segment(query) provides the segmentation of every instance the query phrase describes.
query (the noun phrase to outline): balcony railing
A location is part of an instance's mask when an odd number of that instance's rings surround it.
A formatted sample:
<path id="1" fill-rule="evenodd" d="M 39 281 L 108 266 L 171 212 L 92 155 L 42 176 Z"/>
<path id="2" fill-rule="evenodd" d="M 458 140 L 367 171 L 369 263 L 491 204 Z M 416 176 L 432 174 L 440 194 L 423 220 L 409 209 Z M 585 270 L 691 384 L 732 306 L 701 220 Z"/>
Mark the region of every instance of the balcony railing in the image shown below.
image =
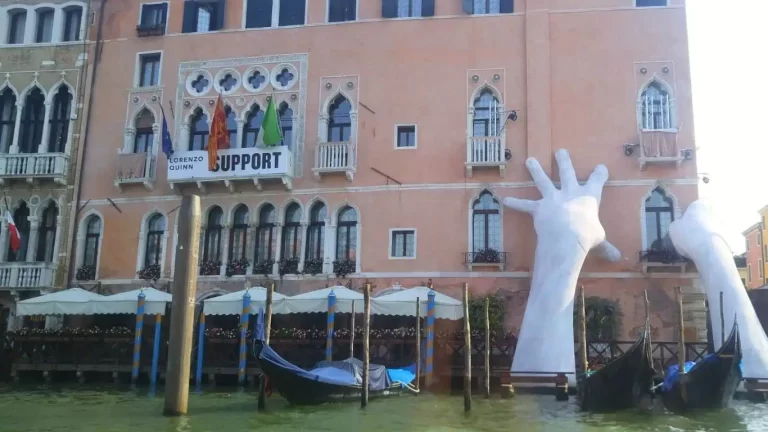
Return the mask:
<path id="1" fill-rule="evenodd" d="M 681 255 L 674 248 L 669 247 L 665 248 L 654 248 L 642 251 L 639 252 L 639 259 L 643 266 L 643 270 L 647 272 L 649 267 L 676 268 L 683 271 L 690 260 Z"/>
<path id="2" fill-rule="evenodd" d="M 352 181 L 356 170 L 356 146 L 354 142 L 323 142 L 317 144 L 316 151 L 315 165 L 313 171 L 318 179 L 324 174 L 335 173 L 344 173 L 349 181 Z"/>
<path id="3" fill-rule="evenodd" d="M 4 154 L 0 155 L 0 182 L 9 179 L 25 179 L 29 182 L 33 182 L 37 179 L 50 179 L 58 183 L 66 184 L 66 177 L 68 161 L 68 157 L 63 153 L 33 153 L 29 154 Z"/>
<path id="4" fill-rule="evenodd" d="M 153 154 L 147 152 L 145 153 L 131 153 L 118 155 L 116 175 L 114 183 L 119 190 L 122 190 L 123 185 L 130 184 L 143 184 L 147 190 L 152 190 L 154 181 L 155 159 Z"/>
<path id="5" fill-rule="evenodd" d="M 166 23 L 157 23 L 153 24 L 141 24 L 137 25 L 136 30 L 137 37 L 161 36 L 165 34 Z"/>
<path id="6" fill-rule="evenodd" d="M 507 252 L 499 252 L 494 249 L 487 249 L 473 252 L 464 252 L 465 263 L 471 271 L 475 267 L 496 267 L 503 269 L 507 262 Z"/>
<path id="7" fill-rule="evenodd" d="M 673 163 L 679 166 L 684 159 L 678 146 L 678 130 L 640 130 L 640 151 L 639 162 L 642 169 L 646 164 L 661 163 Z"/>
<path id="8" fill-rule="evenodd" d="M 503 177 L 506 166 L 504 140 L 502 136 L 492 136 L 484 137 L 474 136 L 467 139 L 467 156 L 465 165 L 468 176 L 472 176 L 473 167 L 498 167 Z"/>
<path id="9" fill-rule="evenodd" d="M 53 285 L 54 266 L 50 263 L 45 263 L 7 262 L 5 263 L 0 263 L 0 288 L 26 288 L 49 287 Z"/>

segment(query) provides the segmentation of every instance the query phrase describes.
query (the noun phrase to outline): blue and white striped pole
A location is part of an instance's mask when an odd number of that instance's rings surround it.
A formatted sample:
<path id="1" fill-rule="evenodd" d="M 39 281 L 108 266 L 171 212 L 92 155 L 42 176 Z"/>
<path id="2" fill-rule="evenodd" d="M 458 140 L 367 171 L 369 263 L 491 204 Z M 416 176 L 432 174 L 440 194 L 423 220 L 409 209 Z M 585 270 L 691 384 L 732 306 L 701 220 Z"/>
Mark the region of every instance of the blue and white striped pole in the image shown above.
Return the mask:
<path id="1" fill-rule="evenodd" d="M 198 392 L 202 389 L 203 358 L 204 354 L 205 328 L 205 314 L 201 310 L 199 322 L 198 344 L 198 348 L 195 380 L 196 384 L 196 388 Z"/>
<path id="2" fill-rule="evenodd" d="M 157 314 L 156 317 L 154 329 L 154 341 L 151 373 L 150 378 L 151 390 L 153 394 L 156 388 L 157 380 L 158 368 L 160 345 L 161 336 L 162 316 L 161 314 Z"/>
<path id="3" fill-rule="evenodd" d="M 427 313 L 427 337 L 426 360 L 425 382 L 428 388 L 432 384 L 433 376 L 434 343 L 434 330 L 435 318 L 434 314 L 435 302 L 435 292 L 431 289 L 428 294 Z"/>
<path id="4" fill-rule="evenodd" d="M 332 289 L 328 296 L 327 311 L 327 330 L 326 353 L 326 361 L 332 361 L 333 353 L 333 336 L 335 325 L 336 296 Z"/>
<path id="5" fill-rule="evenodd" d="M 240 355 L 239 359 L 238 382 L 242 386 L 245 382 L 246 375 L 247 347 L 247 335 L 250 310 L 250 301 L 251 297 L 247 290 L 243 297 L 241 318 L 240 327 L 241 331 L 240 340 Z"/>
<path id="6" fill-rule="evenodd" d="M 131 381 L 132 385 L 135 386 L 139 373 L 141 351 L 142 339 L 143 323 L 145 307 L 145 295 L 142 289 L 138 296 L 136 317 L 136 321 L 134 345 L 132 370 Z"/>

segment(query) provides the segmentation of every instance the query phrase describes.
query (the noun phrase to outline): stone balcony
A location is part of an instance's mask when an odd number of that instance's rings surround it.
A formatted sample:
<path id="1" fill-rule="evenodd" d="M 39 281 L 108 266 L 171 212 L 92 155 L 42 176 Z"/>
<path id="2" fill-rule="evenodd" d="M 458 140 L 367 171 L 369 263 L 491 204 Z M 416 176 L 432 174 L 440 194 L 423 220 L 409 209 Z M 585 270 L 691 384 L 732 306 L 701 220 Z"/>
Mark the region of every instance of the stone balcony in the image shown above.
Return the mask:
<path id="1" fill-rule="evenodd" d="M 321 142 L 317 144 L 313 171 L 317 179 L 321 179 L 323 175 L 343 173 L 349 181 L 353 180 L 356 169 L 356 142 L 350 141 L 348 142 Z"/>
<path id="2" fill-rule="evenodd" d="M 155 157 L 151 152 L 144 153 L 122 153 L 118 154 L 116 173 L 114 183 L 116 188 L 122 192 L 123 188 L 130 185 L 137 184 L 143 185 L 146 190 L 150 191 L 154 188 L 155 168 Z"/>
<path id="3" fill-rule="evenodd" d="M 55 269 L 54 264 L 41 262 L 5 262 L 0 264 L 0 289 L 37 288 L 49 289 L 53 286 L 53 282 Z"/>
<path id="4" fill-rule="evenodd" d="M 59 184 L 65 185 L 66 181 L 68 165 L 68 156 L 63 153 L 18 153 L 14 154 L 0 154 L 0 184 L 15 180 L 25 180 L 29 183 L 52 181 Z"/>
<path id="5" fill-rule="evenodd" d="M 641 170 L 650 165 L 671 165 L 678 168 L 684 160 L 688 160 L 693 158 L 693 149 L 686 149 L 680 148 L 678 140 L 679 132 L 677 129 L 665 129 L 657 130 L 641 129 L 638 134 L 639 136 L 639 144 L 624 144 L 624 151 L 627 156 L 631 156 L 637 147 L 638 154 L 638 162 Z"/>
<path id="6" fill-rule="evenodd" d="M 501 176 L 504 177 L 507 162 L 504 135 L 501 136 L 489 136 L 485 137 L 473 136 L 467 138 L 467 153 L 465 165 L 466 173 L 468 177 L 472 177 L 474 168 L 497 168 Z"/>

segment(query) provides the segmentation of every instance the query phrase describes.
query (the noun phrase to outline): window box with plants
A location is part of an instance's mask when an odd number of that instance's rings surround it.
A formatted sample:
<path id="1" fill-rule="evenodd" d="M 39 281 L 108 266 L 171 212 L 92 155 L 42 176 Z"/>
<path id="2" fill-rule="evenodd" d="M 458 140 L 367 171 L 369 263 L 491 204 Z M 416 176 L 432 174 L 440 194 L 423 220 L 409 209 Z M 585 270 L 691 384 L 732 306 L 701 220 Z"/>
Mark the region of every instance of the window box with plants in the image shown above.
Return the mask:
<path id="1" fill-rule="evenodd" d="M 141 24 L 137 25 L 136 30 L 137 37 L 141 37 L 160 36 L 165 34 L 165 23 L 154 23 L 152 24 Z"/>
<path id="2" fill-rule="evenodd" d="M 215 276 L 220 274 L 221 270 L 221 262 L 217 260 L 210 260 L 204 261 L 200 264 L 200 276 Z"/>
<path id="3" fill-rule="evenodd" d="M 299 257 L 292 257 L 283 259 L 279 263 L 279 274 L 281 277 L 285 275 L 292 274 L 299 274 L 298 265 L 299 267 Z"/>
<path id="4" fill-rule="evenodd" d="M 227 263 L 226 272 L 226 276 L 229 277 L 237 275 L 245 275 L 248 267 L 250 263 L 248 259 L 243 258 L 243 259 L 232 260 Z"/>
<path id="5" fill-rule="evenodd" d="M 323 273 L 323 259 L 308 259 L 304 261 L 304 266 L 303 273 L 308 274 L 314 276 Z"/>
<path id="6" fill-rule="evenodd" d="M 137 272 L 138 278 L 148 281 L 157 281 L 160 277 L 160 271 L 161 269 L 159 264 L 152 264 L 154 265 L 149 265 Z"/>
<path id="7" fill-rule="evenodd" d="M 259 260 L 254 263 L 252 271 L 253 275 L 261 275 L 265 277 L 269 277 L 273 272 L 274 260 L 269 259 L 265 260 Z"/>
<path id="8" fill-rule="evenodd" d="M 672 246 L 668 247 L 660 247 L 648 249 L 640 252 L 639 257 L 644 272 L 652 272 L 656 269 L 660 268 L 662 269 L 657 271 L 668 271 L 671 269 L 675 269 L 681 272 L 685 272 L 687 264 L 691 261 L 678 253 Z"/>
<path id="9" fill-rule="evenodd" d="M 356 269 L 356 261 L 349 259 L 339 260 L 333 262 L 333 271 L 337 278 L 346 278 L 347 275 L 355 273 Z"/>
<path id="10" fill-rule="evenodd" d="M 502 270 L 503 270 L 506 264 L 507 252 L 500 252 L 493 248 L 488 248 L 465 253 L 465 263 L 471 271 L 475 267 L 497 267 Z"/>
<path id="11" fill-rule="evenodd" d="M 77 269 L 76 274 L 76 280 L 81 281 L 91 281 L 95 280 L 96 268 L 95 266 L 87 265 L 82 265 Z"/>

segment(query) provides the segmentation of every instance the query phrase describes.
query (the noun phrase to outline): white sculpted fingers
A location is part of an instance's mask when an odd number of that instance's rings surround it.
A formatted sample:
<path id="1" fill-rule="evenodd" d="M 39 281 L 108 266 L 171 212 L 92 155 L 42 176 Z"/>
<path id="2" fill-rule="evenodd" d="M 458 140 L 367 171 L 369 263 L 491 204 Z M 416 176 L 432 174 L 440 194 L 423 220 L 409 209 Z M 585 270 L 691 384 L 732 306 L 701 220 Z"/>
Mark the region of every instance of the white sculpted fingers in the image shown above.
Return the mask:
<path id="1" fill-rule="evenodd" d="M 526 164 L 533 179 L 543 198 L 555 194 L 557 190 L 548 176 L 544 172 L 538 161 L 534 158 L 527 158 Z"/>
<path id="2" fill-rule="evenodd" d="M 538 203 L 535 201 L 523 199 L 513 198 L 504 198 L 503 203 L 505 206 L 521 212 L 532 213 L 537 209 Z"/>
<path id="3" fill-rule="evenodd" d="M 559 173 L 561 184 L 561 189 L 568 193 L 573 192 L 578 186 L 578 182 L 574 168 L 570 157 L 568 151 L 564 149 L 559 149 L 555 154 L 559 169 Z"/>
<path id="4" fill-rule="evenodd" d="M 587 180 L 586 187 L 589 193 L 594 196 L 600 201 L 603 188 L 609 177 L 609 173 L 607 167 L 602 164 L 597 165 Z"/>
<path id="5" fill-rule="evenodd" d="M 621 258 L 621 252 L 616 247 L 606 240 L 605 240 L 596 246 L 594 250 L 600 255 L 607 260 L 613 262 L 618 262 Z"/>

